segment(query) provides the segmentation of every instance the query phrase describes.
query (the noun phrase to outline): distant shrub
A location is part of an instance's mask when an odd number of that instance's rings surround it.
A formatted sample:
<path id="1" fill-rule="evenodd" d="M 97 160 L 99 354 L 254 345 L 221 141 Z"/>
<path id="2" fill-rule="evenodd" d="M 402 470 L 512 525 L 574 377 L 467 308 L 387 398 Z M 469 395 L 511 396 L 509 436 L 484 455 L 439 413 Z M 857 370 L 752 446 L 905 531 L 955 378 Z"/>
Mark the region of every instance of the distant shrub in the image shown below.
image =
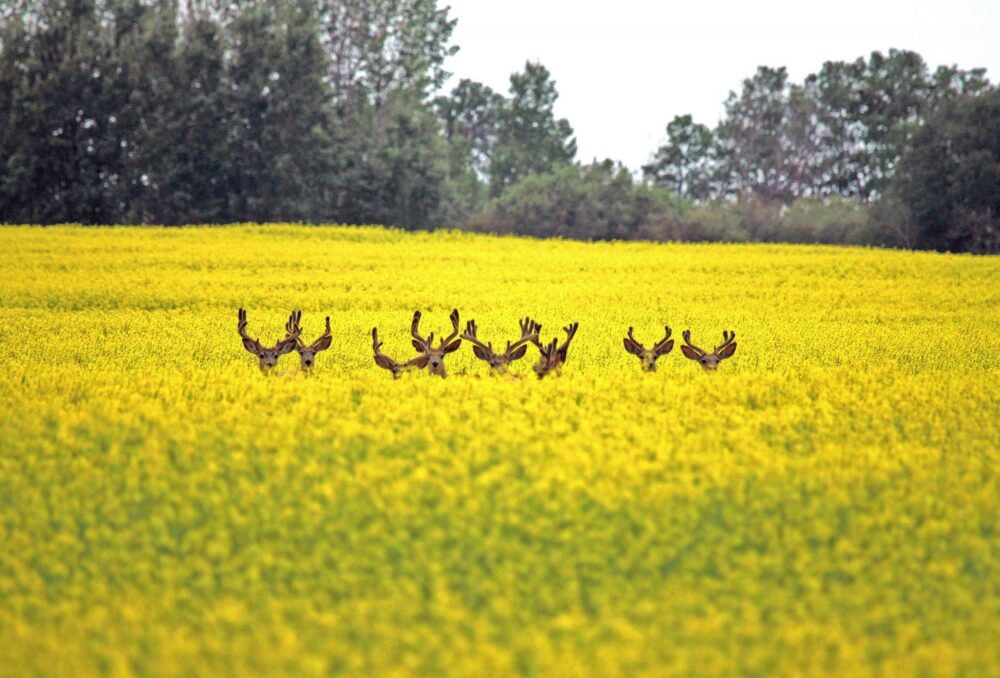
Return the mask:
<path id="1" fill-rule="evenodd" d="M 774 241 L 797 243 L 848 244 L 874 244 L 875 236 L 869 222 L 866 208 L 859 199 L 840 196 L 831 196 L 820 198 L 805 198 L 797 200 L 783 210 L 778 221 Z"/>
<path id="2" fill-rule="evenodd" d="M 485 211 L 469 220 L 471 230 L 545 237 L 560 237 L 587 240 L 627 240 L 640 238 L 665 239 L 659 225 L 669 220 L 682 218 L 691 207 L 686 200 L 666 190 L 635 182 L 626 169 L 608 162 L 583 166 L 564 166 L 551 173 L 531 175 L 520 180 L 492 202 Z"/>
<path id="3" fill-rule="evenodd" d="M 837 196 L 802 198 L 786 206 L 749 195 L 703 202 L 695 205 L 671 190 L 635 181 L 625 168 L 608 162 L 582 166 L 564 166 L 551 173 L 526 176 L 466 221 L 466 230 L 587 240 L 632 240 L 712 242 L 777 242 L 912 247 L 916 238 L 907 209 L 891 192 L 878 202 L 864 203 L 860 199 Z M 976 224 L 978 231 L 990 231 L 980 225 L 981 218 Z"/>

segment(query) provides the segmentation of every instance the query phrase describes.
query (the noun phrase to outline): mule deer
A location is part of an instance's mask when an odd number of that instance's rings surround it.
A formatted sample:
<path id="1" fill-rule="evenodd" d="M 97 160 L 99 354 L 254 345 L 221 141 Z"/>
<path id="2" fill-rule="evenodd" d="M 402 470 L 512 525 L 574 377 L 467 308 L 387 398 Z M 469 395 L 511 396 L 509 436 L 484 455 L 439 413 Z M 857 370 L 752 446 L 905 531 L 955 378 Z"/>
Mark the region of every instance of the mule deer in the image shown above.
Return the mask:
<path id="1" fill-rule="evenodd" d="M 484 344 L 477 338 L 477 326 L 474 320 L 470 320 L 461 338 L 473 344 L 473 351 L 476 356 L 490 365 L 490 374 L 506 374 L 509 364 L 523 357 L 527 350 L 527 344 L 538 338 L 538 325 L 529 316 L 518 322 L 521 330 L 521 337 L 512 344 L 508 339 L 505 351 L 499 352 L 494 350 L 491 343 Z"/>
<path id="2" fill-rule="evenodd" d="M 262 371 L 267 371 L 276 367 L 278 358 L 294 350 L 298 339 L 298 331 L 296 327 L 294 332 L 286 332 L 286 336 L 271 347 L 266 347 L 261 344 L 258 339 L 251 339 L 246 332 L 247 322 L 246 309 L 240 308 L 238 312 L 238 331 L 242 339 L 243 344 L 247 351 L 257 356 L 259 360 L 259 366 Z"/>
<path id="3" fill-rule="evenodd" d="M 556 337 L 550 343 L 544 346 L 537 340 L 538 333 L 542 326 L 536 323 L 535 330 L 535 337 L 532 342 L 537 346 L 541 354 L 538 362 L 532 367 L 539 378 L 543 378 L 554 370 L 558 370 L 566 362 L 569 345 L 578 329 L 579 323 L 575 322 L 563 328 L 567 335 L 565 342 L 559 347 Z"/>
<path id="4" fill-rule="evenodd" d="M 681 345 L 681 350 L 687 358 L 699 362 L 705 370 L 716 370 L 720 361 L 731 357 L 736 349 L 735 332 L 723 332 L 723 343 L 715 348 L 712 353 L 708 353 L 691 343 L 689 330 L 684 330 L 683 337 L 686 345 Z"/>
<path id="5" fill-rule="evenodd" d="M 624 340 L 624 346 L 626 351 L 638 357 L 641 362 L 641 366 L 644 371 L 652 372 L 656 372 L 656 362 L 659 357 L 666 355 L 673 349 L 674 341 L 671 337 L 671 330 L 669 326 L 665 326 L 665 336 L 650 349 L 645 348 L 642 344 L 635 340 L 632 326 L 628 330 L 628 335 Z"/>
<path id="6" fill-rule="evenodd" d="M 412 344 L 421 356 L 426 358 L 426 364 L 430 374 L 446 377 L 446 372 L 444 364 L 444 355 L 455 351 L 461 346 L 461 339 L 456 339 L 459 334 L 459 313 L 456 308 L 449 316 L 454 330 L 447 338 L 441 340 L 438 348 L 433 346 L 434 335 L 432 332 L 426 339 L 419 335 L 418 327 L 421 316 L 420 310 L 415 311 L 411 326 Z"/>
<path id="7" fill-rule="evenodd" d="M 324 333 L 315 341 L 311 344 L 307 345 L 302 342 L 301 338 L 296 339 L 295 350 L 300 354 L 300 365 L 303 370 L 310 371 L 314 365 L 316 354 L 329 348 L 332 342 L 332 337 L 329 317 L 325 317 L 326 324 Z M 286 331 L 289 336 L 295 335 L 297 338 L 301 333 L 300 323 L 301 317 L 301 311 L 293 311 L 286 326 Z"/>
<path id="8" fill-rule="evenodd" d="M 427 356 L 419 356 L 404 363 L 400 363 L 382 353 L 381 350 L 382 342 L 378 340 L 377 328 L 373 328 L 372 331 L 374 358 L 375 362 L 378 366 L 390 371 L 394 380 L 399 378 L 401 374 L 414 368 L 420 369 L 426 366 L 428 361 Z"/>

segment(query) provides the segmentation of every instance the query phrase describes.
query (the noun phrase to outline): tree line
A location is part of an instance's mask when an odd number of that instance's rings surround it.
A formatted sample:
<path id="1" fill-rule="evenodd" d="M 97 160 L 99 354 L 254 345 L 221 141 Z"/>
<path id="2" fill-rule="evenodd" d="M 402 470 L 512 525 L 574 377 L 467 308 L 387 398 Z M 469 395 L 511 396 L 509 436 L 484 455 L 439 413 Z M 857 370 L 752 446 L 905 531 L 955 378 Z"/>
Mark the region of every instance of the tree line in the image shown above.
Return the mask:
<path id="1" fill-rule="evenodd" d="M 981 70 L 942 66 L 932 71 L 914 51 L 893 50 L 848 62 L 828 62 L 800 83 L 791 82 L 784 68 L 761 67 L 727 98 L 723 118 L 712 128 L 681 115 L 667 124 L 665 144 L 654 151 L 640 178 L 613 160 L 579 163 L 572 125 L 554 114 L 557 84 L 543 64 L 527 62 L 502 93 L 467 79 L 445 91 L 455 18 L 432 0 L 12 0 L 0 9 L 0 223 L 137 223 L 166 224 L 287 221 L 387 224 L 409 229 L 446 227 L 586 239 L 622 239 L 834 242 L 985 252 L 1000 252 L 1000 95 Z"/>

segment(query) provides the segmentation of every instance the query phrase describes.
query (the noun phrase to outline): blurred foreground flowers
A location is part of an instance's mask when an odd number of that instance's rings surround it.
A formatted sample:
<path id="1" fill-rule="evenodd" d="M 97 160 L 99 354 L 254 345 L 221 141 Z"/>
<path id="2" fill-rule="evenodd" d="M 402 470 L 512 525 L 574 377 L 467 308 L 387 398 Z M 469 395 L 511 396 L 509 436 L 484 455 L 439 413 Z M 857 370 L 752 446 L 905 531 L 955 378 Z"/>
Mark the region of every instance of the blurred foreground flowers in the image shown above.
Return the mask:
<path id="1" fill-rule="evenodd" d="M 1000 658 L 1000 259 L 884 251 L 787 246 L 593 244 L 374 229 L 240 226 L 198 229 L 0 229 L 0 336 L 6 349 L 0 383 L 0 675 L 465 675 L 996 674 Z M 535 350 L 510 370 L 524 379 L 492 378 L 468 346 L 449 356 L 447 381 L 413 373 L 395 382 L 372 362 L 370 328 L 378 325 L 386 354 L 408 358 L 411 311 L 424 309 L 428 332 L 445 330 L 453 306 L 495 344 L 517 337 L 517 319 L 529 313 L 553 336 L 572 320 L 581 324 L 562 376 L 538 382 L 530 372 Z M 235 333 L 238 306 L 250 309 L 250 333 L 269 343 L 280 337 L 289 309 L 302 308 L 304 334 L 316 335 L 329 314 L 334 340 L 311 376 L 299 373 L 297 355 L 282 357 L 277 375 L 263 376 Z M 650 375 L 621 347 L 626 328 L 651 339 L 664 325 L 691 330 L 704 348 L 736 329 L 740 350 L 709 375 L 674 351 Z"/>

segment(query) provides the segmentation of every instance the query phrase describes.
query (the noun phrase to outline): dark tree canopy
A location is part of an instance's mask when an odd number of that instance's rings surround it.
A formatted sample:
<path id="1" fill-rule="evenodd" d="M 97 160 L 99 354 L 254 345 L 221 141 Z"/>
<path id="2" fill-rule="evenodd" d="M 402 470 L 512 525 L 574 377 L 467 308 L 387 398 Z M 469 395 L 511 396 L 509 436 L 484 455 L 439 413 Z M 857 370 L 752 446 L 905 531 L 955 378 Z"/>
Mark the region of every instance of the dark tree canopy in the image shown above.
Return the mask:
<path id="1" fill-rule="evenodd" d="M 901 161 L 899 185 L 903 198 L 910 208 L 925 245 L 940 249 L 1000 254 L 1000 91 L 993 90 L 981 95 L 966 95 L 947 102 L 921 125 Z"/>
<path id="2" fill-rule="evenodd" d="M 456 21 L 438 0 L 6 0 L 0 8 L 0 223 L 135 223 L 172 224 L 271 221 L 378 223 L 408 228 L 462 227 L 568 237 L 832 242 L 995 252 L 998 205 L 996 91 L 982 70 L 943 65 L 931 70 L 918 53 L 894 49 L 849 61 L 829 61 L 798 83 L 781 67 L 761 66 L 726 98 L 723 117 L 713 128 L 680 114 L 668 122 L 665 140 L 636 176 L 612 161 L 580 166 L 572 126 L 554 113 L 559 94 L 553 74 L 542 64 L 528 61 L 502 94 L 468 78 L 448 83 L 447 60 L 459 48 L 450 41 Z"/>

